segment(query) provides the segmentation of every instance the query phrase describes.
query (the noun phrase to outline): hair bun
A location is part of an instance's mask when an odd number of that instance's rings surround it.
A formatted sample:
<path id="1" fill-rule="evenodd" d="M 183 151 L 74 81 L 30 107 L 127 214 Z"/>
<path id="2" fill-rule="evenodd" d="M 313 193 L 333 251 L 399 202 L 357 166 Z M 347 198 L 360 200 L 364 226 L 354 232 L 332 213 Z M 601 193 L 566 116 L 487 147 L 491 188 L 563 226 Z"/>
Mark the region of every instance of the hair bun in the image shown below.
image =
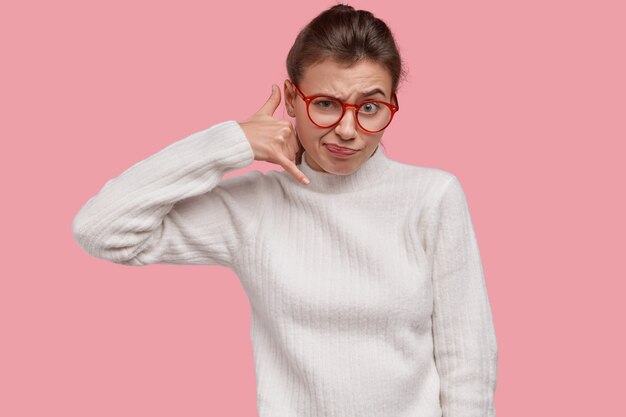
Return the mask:
<path id="1" fill-rule="evenodd" d="M 354 7 L 351 6 L 347 4 L 338 4 L 330 8 L 330 10 L 340 12 L 346 12 L 355 11 Z"/>

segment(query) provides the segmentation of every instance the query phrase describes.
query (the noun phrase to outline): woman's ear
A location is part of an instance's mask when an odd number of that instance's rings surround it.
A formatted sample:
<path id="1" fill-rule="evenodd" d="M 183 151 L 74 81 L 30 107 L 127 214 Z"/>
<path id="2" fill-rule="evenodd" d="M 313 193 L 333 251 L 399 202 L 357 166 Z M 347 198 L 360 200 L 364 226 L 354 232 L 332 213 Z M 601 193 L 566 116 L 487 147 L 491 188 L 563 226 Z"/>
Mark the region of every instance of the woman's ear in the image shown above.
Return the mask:
<path id="1" fill-rule="evenodd" d="M 287 78 L 284 83 L 284 94 L 285 106 L 290 117 L 295 117 L 294 105 L 295 91 L 292 84 Z"/>

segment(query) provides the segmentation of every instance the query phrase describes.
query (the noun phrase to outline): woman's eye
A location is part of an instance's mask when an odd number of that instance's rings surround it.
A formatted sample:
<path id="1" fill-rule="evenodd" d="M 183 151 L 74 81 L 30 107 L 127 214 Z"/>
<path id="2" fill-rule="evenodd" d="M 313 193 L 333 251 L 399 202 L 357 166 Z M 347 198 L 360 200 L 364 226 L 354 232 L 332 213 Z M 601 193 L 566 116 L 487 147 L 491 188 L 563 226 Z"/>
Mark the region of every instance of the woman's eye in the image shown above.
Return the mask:
<path id="1" fill-rule="evenodd" d="M 372 112 L 376 112 L 374 111 L 378 110 L 379 106 L 377 103 L 367 103 L 362 105 L 361 109 L 364 110 L 369 113 Z"/>
<path id="2" fill-rule="evenodd" d="M 338 105 L 333 101 L 331 100 L 319 100 L 315 102 L 316 105 L 322 108 L 331 108 Z"/>

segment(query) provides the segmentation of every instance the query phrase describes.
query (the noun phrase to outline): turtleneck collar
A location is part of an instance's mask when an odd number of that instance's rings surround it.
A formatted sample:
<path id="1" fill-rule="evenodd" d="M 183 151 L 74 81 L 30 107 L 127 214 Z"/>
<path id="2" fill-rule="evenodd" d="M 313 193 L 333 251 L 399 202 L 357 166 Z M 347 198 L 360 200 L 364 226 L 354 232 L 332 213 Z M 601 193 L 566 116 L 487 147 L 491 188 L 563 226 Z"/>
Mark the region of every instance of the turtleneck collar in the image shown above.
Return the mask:
<path id="1" fill-rule="evenodd" d="M 371 157 L 362 164 L 354 173 L 346 175 L 338 175 L 326 172 L 317 171 L 311 168 L 307 162 L 305 157 L 306 151 L 302 153 L 302 160 L 298 167 L 310 180 L 310 184 L 306 185 L 300 184 L 304 187 L 315 191 L 327 193 L 339 193 L 353 191 L 369 187 L 381 180 L 386 171 L 391 165 L 392 161 L 384 154 L 383 149 L 379 144 L 376 150 Z"/>

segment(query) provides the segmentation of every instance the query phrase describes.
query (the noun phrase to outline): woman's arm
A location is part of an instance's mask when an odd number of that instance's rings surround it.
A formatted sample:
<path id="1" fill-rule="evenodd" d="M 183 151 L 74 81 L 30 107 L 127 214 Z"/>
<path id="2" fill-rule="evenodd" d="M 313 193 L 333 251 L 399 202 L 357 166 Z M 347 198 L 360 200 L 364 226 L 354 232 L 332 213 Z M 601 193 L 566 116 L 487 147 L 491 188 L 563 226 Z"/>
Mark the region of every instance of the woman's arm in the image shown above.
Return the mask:
<path id="1" fill-rule="evenodd" d="M 490 305 L 477 241 L 464 191 L 458 179 L 454 175 L 448 182 L 438 205 L 432 258 L 433 262 L 433 289 L 434 293 L 433 332 L 435 360 L 441 382 L 440 398 L 444 417 L 495 417 L 494 397 L 496 385 L 498 350 Z"/>
<path id="2" fill-rule="evenodd" d="M 158 152 L 135 164 L 118 176 L 108 181 L 98 193 L 87 201 L 74 218 L 71 230 L 76 241 L 90 255 L 116 263 L 127 265 L 142 265 L 158 263 L 220 265 L 231 267 L 237 252 L 251 235 L 260 217 L 264 188 L 264 174 L 254 170 L 219 182 L 223 175 L 230 170 L 246 167 L 254 161 L 254 153 L 240 125 L 233 119 L 216 124 L 173 143 Z"/>

